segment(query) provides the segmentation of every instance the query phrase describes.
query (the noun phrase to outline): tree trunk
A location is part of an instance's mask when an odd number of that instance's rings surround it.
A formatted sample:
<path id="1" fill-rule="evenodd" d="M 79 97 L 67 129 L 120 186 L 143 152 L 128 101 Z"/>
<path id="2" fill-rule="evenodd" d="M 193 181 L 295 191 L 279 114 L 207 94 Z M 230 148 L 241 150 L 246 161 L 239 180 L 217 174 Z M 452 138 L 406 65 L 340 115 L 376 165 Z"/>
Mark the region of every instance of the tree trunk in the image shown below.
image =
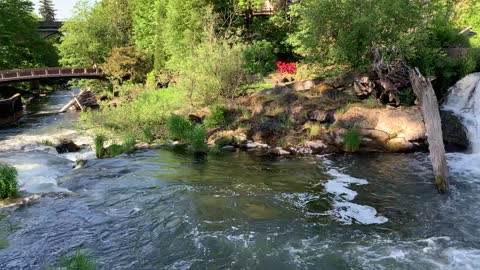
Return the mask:
<path id="1" fill-rule="evenodd" d="M 440 193 L 445 193 L 449 190 L 448 170 L 444 146 L 441 121 L 437 99 L 433 88 L 431 82 L 422 76 L 418 69 L 412 70 L 410 68 L 409 73 L 413 90 L 419 99 L 419 104 L 424 120 L 426 128 L 429 146 L 430 156 L 432 162 L 435 179 L 435 184 Z"/>

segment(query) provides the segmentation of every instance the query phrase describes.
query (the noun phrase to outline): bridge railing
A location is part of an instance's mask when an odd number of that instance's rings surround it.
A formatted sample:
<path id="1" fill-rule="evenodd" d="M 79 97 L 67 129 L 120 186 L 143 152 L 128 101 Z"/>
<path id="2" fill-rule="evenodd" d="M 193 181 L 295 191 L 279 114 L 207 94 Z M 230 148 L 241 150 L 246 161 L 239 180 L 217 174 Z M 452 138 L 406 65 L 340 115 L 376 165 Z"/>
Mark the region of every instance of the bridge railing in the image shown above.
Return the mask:
<path id="1" fill-rule="evenodd" d="M 18 79 L 31 78 L 54 77 L 68 77 L 71 75 L 75 76 L 76 75 L 80 76 L 84 75 L 89 76 L 102 76 L 103 74 L 101 69 L 97 68 L 76 68 L 54 67 L 49 68 L 40 68 L 24 69 L 8 70 L 0 71 L 0 81 L 13 80 Z"/>

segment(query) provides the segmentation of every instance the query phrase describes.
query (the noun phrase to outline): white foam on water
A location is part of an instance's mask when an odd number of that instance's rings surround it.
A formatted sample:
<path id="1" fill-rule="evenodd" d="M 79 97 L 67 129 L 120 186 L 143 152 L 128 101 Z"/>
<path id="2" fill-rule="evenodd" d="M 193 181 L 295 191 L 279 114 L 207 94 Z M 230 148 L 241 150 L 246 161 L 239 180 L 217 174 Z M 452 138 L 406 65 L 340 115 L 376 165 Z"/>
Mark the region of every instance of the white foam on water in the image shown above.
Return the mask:
<path id="1" fill-rule="evenodd" d="M 15 167 L 19 173 L 17 178 L 20 190 L 23 191 L 36 194 L 41 193 L 64 192 L 69 192 L 69 190 L 64 188 L 58 187 L 57 179 L 63 175 L 73 166 L 72 162 L 54 155 L 39 151 L 32 151 L 25 153 L 12 153 L 7 156 L 0 156 L 0 161 L 7 163 Z"/>
<path id="2" fill-rule="evenodd" d="M 372 207 L 358 204 L 350 202 L 359 194 L 355 191 L 348 188 L 352 185 L 365 185 L 369 183 L 366 180 L 352 177 L 342 173 L 334 169 L 330 169 L 328 172 L 334 179 L 328 181 L 324 184 L 325 190 L 328 193 L 334 195 L 334 200 L 333 205 L 335 209 L 330 212 L 338 221 L 345 225 L 350 225 L 354 222 L 365 225 L 372 224 L 382 224 L 388 222 L 388 218 L 382 216 L 378 216 L 376 209 Z"/>
<path id="3" fill-rule="evenodd" d="M 466 129 L 472 146 L 473 153 L 480 153 L 480 73 L 474 73 L 469 75 L 468 75 L 458 82 L 450 89 L 450 93 L 443 107 L 444 110 L 450 111 L 461 118 L 462 122 Z"/>
<path id="4" fill-rule="evenodd" d="M 443 269 L 448 269 L 469 270 L 476 270 L 480 269 L 480 250 L 476 249 L 465 249 L 447 248 L 443 253 L 447 259 L 448 263 L 440 268 Z"/>

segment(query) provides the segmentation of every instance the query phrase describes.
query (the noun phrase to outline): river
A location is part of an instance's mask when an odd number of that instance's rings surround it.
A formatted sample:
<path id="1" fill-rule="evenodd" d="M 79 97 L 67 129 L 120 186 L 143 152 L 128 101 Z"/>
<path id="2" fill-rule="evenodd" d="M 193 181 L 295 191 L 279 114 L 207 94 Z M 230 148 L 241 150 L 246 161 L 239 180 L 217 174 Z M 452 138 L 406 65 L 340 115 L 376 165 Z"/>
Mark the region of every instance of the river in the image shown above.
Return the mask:
<path id="1" fill-rule="evenodd" d="M 57 266 L 60 257 L 74 254 L 78 249 L 94 258 L 98 269 L 480 269 L 480 155 L 474 152 L 466 154 L 454 153 L 448 156 L 453 187 L 450 195 L 439 195 L 433 186 L 431 166 L 426 153 L 406 154 L 334 155 L 289 159 L 274 159 L 247 152 L 227 153 L 200 158 L 191 156 L 180 149 L 145 151 L 104 160 L 95 160 L 93 151 L 89 150 L 74 154 L 57 154 L 52 147 L 38 145 L 40 141 L 66 137 L 86 144 L 90 140 L 74 127 L 78 114 L 45 114 L 24 116 L 18 127 L 0 129 L 0 160 L 17 166 L 21 191 L 42 195 L 40 199 L 28 205 L 17 208 L 0 209 L 0 234 L 8 243 L 0 252 L 0 269 L 44 269 Z M 45 99 L 32 111 L 47 112 L 60 108 L 70 97 L 70 91 L 59 91 Z M 88 159 L 84 168 L 74 168 L 76 159 Z"/>

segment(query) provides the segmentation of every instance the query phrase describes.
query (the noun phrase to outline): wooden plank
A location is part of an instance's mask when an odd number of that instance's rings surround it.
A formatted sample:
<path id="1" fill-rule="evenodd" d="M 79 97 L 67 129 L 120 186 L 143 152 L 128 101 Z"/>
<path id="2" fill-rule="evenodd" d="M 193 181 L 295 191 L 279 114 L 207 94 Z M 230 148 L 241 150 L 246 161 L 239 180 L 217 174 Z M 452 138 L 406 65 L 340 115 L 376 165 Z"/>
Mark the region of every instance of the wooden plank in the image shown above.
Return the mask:
<path id="1" fill-rule="evenodd" d="M 435 184 L 439 192 L 444 193 L 448 192 L 449 188 L 448 169 L 443 138 L 441 121 L 438 103 L 434 90 L 430 81 L 423 77 L 418 69 L 410 69 L 409 71 L 412 87 L 419 100 L 419 104 L 424 120 L 426 128 L 431 161 L 432 161 L 433 171 L 435 178 Z"/>

